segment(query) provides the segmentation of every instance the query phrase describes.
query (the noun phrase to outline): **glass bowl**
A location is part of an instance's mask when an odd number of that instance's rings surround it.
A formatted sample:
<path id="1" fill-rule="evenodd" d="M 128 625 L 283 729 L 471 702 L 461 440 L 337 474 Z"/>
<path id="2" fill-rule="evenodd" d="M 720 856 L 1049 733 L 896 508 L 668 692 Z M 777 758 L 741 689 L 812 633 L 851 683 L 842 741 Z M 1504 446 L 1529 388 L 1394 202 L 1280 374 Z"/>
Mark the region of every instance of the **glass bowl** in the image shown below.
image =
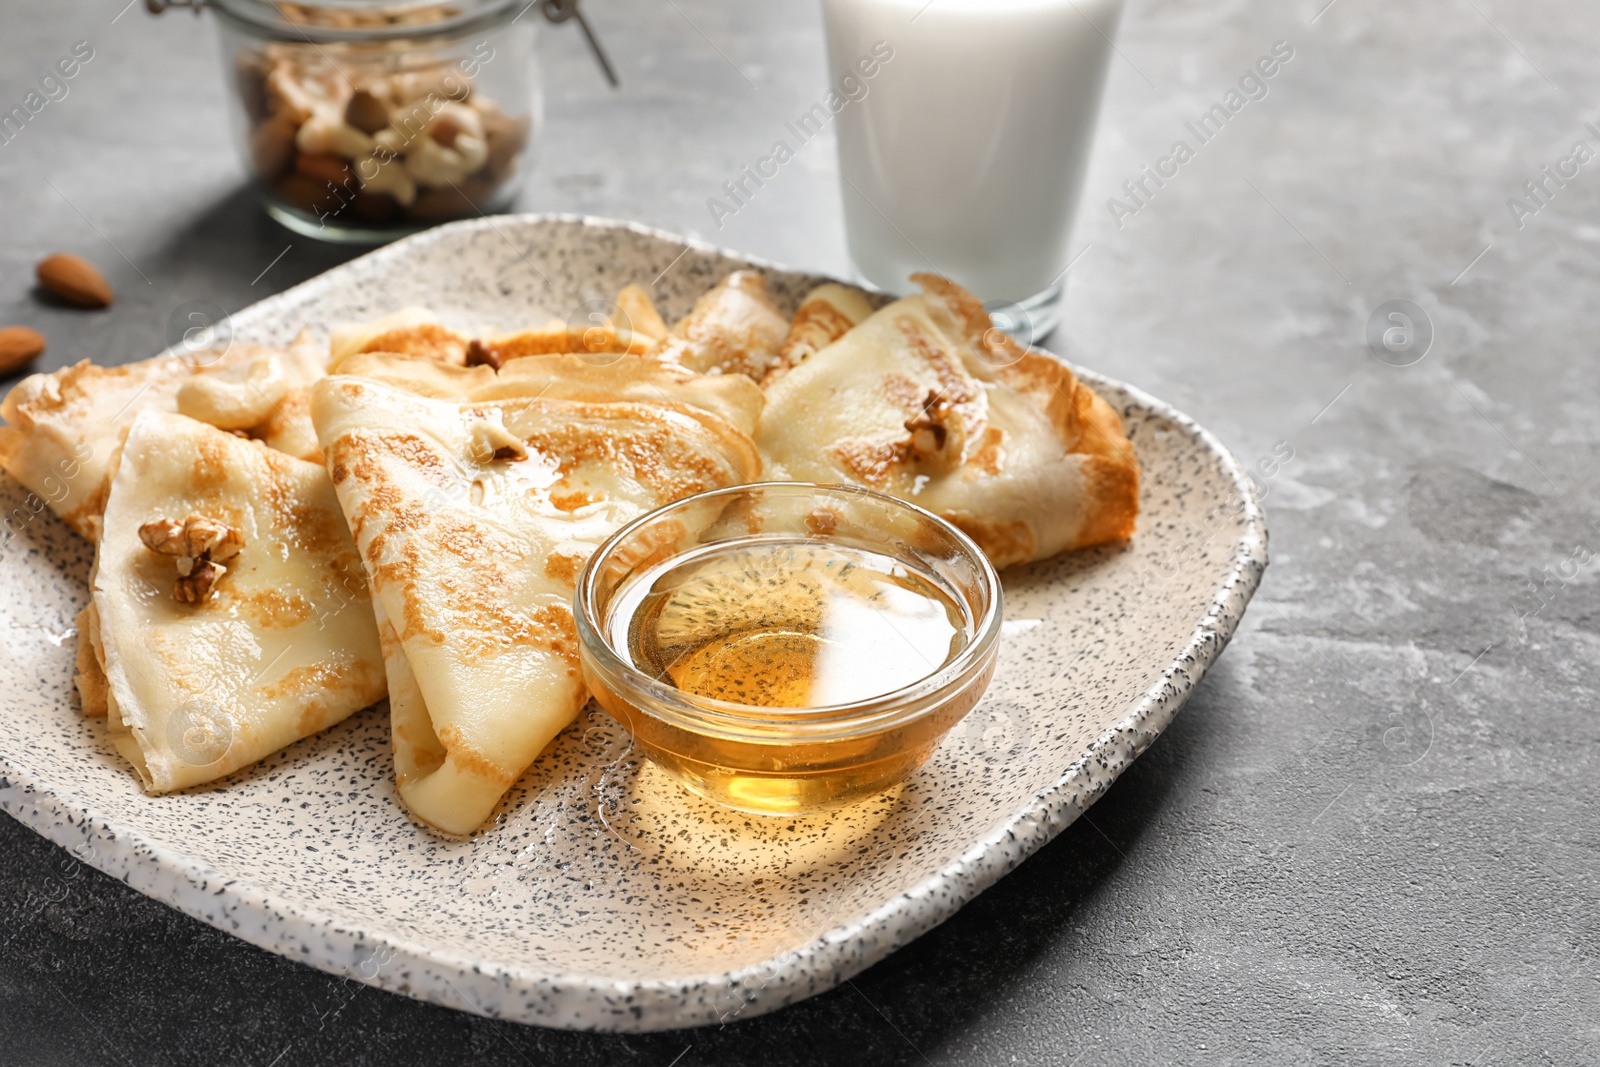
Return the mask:
<path id="1" fill-rule="evenodd" d="M 540 85 L 534 50 L 534 17 L 521 17 L 529 5 L 514 0 L 318 0 L 296 4 L 269 0 L 216 0 L 226 77 L 232 92 L 235 142 L 269 214 L 295 232 L 339 243 L 378 243 L 442 222 L 505 210 L 511 205 L 534 143 L 541 116 Z"/>
<path id="2" fill-rule="evenodd" d="M 937 516 L 894 497 L 862 489 L 775 481 L 711 491 L 667 505 L 620 529 L 591 557 L 579 579 L 574 609 L 584 678 L 601 707 L 627 729 L 639 751 L 686 788 L 717 803 L 751 813 L 794 816 L 845 806 L 901 783 L 931 755 L 946 732 L 977 704 L 993 675 L 1002 615 L 1000 580 L 982 551 L 963 533 Z"/>

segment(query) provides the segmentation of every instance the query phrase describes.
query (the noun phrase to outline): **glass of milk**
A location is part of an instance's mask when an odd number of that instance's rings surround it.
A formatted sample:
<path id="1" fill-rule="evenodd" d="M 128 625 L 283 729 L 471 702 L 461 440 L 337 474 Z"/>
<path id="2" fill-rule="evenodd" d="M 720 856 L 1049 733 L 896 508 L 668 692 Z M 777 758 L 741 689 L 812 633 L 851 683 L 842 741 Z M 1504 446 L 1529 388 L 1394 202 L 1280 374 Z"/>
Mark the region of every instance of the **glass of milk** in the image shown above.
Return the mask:
<path id="1" fill-rule="evenodd" d="M 892 292 L 906 292 L 912 272 L 930 271 L 950 277 L 984 300 L 999 324 L 1029 341 L 1044 337 L 1056 323 L 1071 255 L 1069 241 L 1123 0 L 823 0 L 833 87 L 845 102 L 837 114 L 837 136 L 848 243 L 856 268 L 867 283 Z"/>

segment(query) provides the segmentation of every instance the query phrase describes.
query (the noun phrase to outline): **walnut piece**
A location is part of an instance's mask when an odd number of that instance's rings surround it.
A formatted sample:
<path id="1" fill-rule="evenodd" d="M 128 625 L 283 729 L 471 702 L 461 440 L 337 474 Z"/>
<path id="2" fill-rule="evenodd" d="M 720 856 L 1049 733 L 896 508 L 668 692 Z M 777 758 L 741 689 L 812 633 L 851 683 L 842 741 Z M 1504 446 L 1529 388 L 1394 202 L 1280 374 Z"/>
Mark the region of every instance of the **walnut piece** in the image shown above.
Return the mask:
<path id="1" fill-rule="evenodd" d="M 910 456 L 923 464 L 950 470 L 958 464 L 965 448 L 964 429 L 946 399 L 937 390 L 930 390 L 919 413 L 906 420 L 904 426 L 910 435 Z"/>
<path id="2" fill-rule="evenodd" d="M 196 561 L 190 574 L 179 578 L 174 585 L 173 595 L 176 600 L 183 603 L 199 603 L 208 598 L 217 582 L 226 571 L 226 567 L 205 559 Z"/>
<path id="3" fill-rule="evenodd" d="M 240 531 L 221 522 L 196 514 L 192 514 L 182 521 L 166 518 L 156 519 L 142 525 L 139 530 L 140 540 L 153 552 L 174 558 L 178 574 L 173 593 L 174 599 L 183 603 L 199 603 L 208 598 L 216 584 L 228 569 L 221 562 L 236 557 L 245 543 Z"/>
<path id="4" fill-rule="evenodd" d="M 468 344 L 465 357 L 465 365 L 469 367 L 481 365 L 489 366 L 497 372 L 504 366 L 505 360 L 497 350 L 476 339 L 471 339 Z"/>

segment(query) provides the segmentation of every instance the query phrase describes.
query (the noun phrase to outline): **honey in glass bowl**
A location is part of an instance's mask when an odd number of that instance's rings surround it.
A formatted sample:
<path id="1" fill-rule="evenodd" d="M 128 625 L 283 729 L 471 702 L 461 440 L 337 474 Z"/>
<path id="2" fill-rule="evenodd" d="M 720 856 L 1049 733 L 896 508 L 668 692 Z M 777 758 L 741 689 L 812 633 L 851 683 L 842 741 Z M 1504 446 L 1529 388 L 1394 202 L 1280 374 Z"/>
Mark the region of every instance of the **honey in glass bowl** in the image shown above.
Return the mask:
<path id="1" fill-rule="evenodd" d="M 975 705 L 992 675 L 1000 613 L 1000 586 L 981 550 L 942 520 L 896 499 L 861 490 L 772 482 L 709 493 L 666 507 L 621 530 L 593 557 L 579 585 L 577 615 L 585 676 L 600 705 L 627 728 L 642 752 L 692 791 L 734 808 L 761 814 L 795 815 L 838 807 L 882 791 L 905 779 L 933 752 L 943 734 Z"/>

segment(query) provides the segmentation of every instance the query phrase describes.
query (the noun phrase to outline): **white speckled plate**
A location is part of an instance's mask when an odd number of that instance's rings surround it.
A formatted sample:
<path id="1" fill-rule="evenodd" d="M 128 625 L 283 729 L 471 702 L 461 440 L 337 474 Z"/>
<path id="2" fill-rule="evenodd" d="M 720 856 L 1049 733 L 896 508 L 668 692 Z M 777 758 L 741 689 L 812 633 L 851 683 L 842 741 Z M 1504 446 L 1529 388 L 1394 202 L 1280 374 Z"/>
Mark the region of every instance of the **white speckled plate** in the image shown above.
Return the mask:
<path id="1" fill-rule="evenodd" d="M 84 601 L 92 550 L 2 475 L 0 505 L 11 518 L 0 535 L 0 593 L 9 615 L 0 633 L 0 807 L 134 888 L 271 951 L 397 992 L 492 1016 L 557 1027 L 628 1031 L 697 1025 L 771 1010 L 834 986 L 936 925 L 1071 823 L 1164 728 L 1231 636 L 1267 564 L 1265 522 L 1243 470 L 1214 438 L 1180 413 L 1133 388 L 1086 375 L 1124 417 L 1144 468 L 1143 511 L 1132 544 L 1071 555 L 1006 573 L 1006 640 L 990 694 L 901 790 L 827 819 L 766 820 L 717 809 L 683 792 L 630 754 L 624 733 L 592 705 L 513 790 L 492 825 L 469 842 L 441 840 L 411 820 L 393 798 L 386 710 L 374 707 L 210 788 L 169 797 L 146 797 L 97 722 L 79 718 L 71 688 L 75 614 Z M 268 342 L 410 304 L 430 305 L 455 325 L 512 327 L 575 314 L 633 280 L 650 286 L 669 321 L 743 258 L 642 228 L 570 217 L 516 216 L 443 226 L 370 254 L 233 316 L 234 335 Z M 759 264 L 787 311 L 820 278 Z"/>

